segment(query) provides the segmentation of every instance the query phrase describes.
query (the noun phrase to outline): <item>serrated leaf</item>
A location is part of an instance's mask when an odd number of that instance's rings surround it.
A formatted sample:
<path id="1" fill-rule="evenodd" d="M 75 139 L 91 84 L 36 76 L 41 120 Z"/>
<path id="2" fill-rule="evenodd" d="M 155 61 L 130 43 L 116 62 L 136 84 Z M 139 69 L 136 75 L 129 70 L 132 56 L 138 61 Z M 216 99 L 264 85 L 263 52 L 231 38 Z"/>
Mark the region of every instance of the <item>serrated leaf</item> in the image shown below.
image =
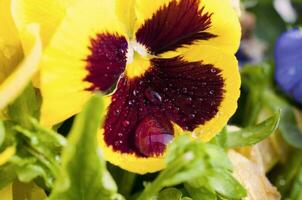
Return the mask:
<path id="1" fill-rule="evenodd" d="M 84 109 L 76 118 L 70 134 L 68 138 L 68 144 L 63 151 L 61 172 L 56 181 L 55 186 L 48 200 L 71 200 L 69 199 L 78 200 L 87 200 L 116 199 L 117 195 L 117 188 L 112 178 L 106 169 L 105 163 L 101 156 L 101 152 L 98 148 L 97 141 L 97 132 L 99 128 L 104 108 L 102 97 L 99 95 L 95 95 L 89 102 Z"/>

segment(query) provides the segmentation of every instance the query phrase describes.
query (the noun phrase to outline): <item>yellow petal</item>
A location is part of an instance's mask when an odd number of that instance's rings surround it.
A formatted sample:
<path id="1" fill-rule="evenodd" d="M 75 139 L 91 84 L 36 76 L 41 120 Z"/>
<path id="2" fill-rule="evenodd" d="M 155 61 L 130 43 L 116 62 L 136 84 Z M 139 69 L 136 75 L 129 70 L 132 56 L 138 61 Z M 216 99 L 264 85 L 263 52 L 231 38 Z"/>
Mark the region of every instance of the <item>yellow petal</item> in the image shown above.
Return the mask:
<path id="1" fill-rule="evenodd" d="M 136 0 L 126 0 L 128 1 L 122 0 L 116 0 L 116 13 L 118 17 L 119 20 L 124 24 L 125 28 L 127 31 L 128 36 L 131 37 L 133 34 L 134 25 L 136 20 L 135 9 L 135 4 Z"/>
<path id="2" fill-rule="evenodd" d="M 29 24 L 34 23 L 38 23 L 41 28 L 41 35 L 43 46 L 46 47 L 48 43 L 61 21 L 65 17 L 67 7 L 76 0 L 11 0 L 12 2 L 11 8 L 14 20 L 15 20 L 16 24 L 21 36 L 23 35 L 23 29 Z M 25 52 L 28 52 L 28 48 L 24 47 Z M 22 40 L 23 45 L 27 40 Z"/>
<path id="3" fill-rule="evenodd" d="M 16 150 L 15 147 L 16 146 L 11 146 L 13 147 L 9 147 L 2 152 L 0 154 L 0 166 L 4 164 L 14 155 Z"/>
<path id="4" fill-rule="evenodd" d="M 85 60 L 91 53 L 88 47 L 91 45 L 91 38 L 95 38 L 97 34 L 106 33 L 117 33 L 125 36 L 126 31 L 118 19 L 115 13 L 115 1 L 85 0 L 79 0 L 69 10 L 66 17 L 58 28 L 49 45 L 46 49 L 42 60 L 41 69 L 41 88 L 43 99 L 41 118 L 42 123 L 49 126 L 60 122 L 81 111 L 82 107 L 91 96 L 91 92 L 85 91 L 91 84 L 82 80 L 89 74 L 85 68 L 87 64 Z"/>
<path id="5" fill-rule="evenodd" d="M 38 70 L 38 65 L 40 60 L 41 54 L 41 48 L 42 50 L 41 43 L 39 33 L 39 29 L 38 25 L 29 25 L 25 36 L 27 41 L 29 45 L 31 50 L 29 54 L 24 59 L 6 79 L 2 83 L 0 86 L 0 111 L 4 108 L 18 96 L 26 86 L 29 82 L 33 76 Z"/>
<path id="6" fill-rule="evenodd" d="M 113 150 L 112 147 L 107 146 L 103 138 L 103 132 L 101 129 L 98 134 L 99 138 L 98 140 L 103 153 L 104 158 L 111 163 L 120 167 L 128 171 L 139 174 L 143 174 L 156 172 L 161 170 L 165 168 L 165 161 L 164 159 L 165 155 L 164 155 L 160 157 L 149 157 L 147 158 L 143 157 L 139 157 L 133 154 L 121 153 Z"/>
<path id="7" fill-rule="evenodd" d="M 32 182 L 28 183 L 23 183 L 16 181 L 13 184 L 13 199 L 16 200 L 45 200 L 47 197 L 43 189 L 42 189 Z"/>
<path id="8" fill-rule="evenodd" d="M 7 185 L 5 188 L 4 188 L 0 190 L 0 193 L 1 199 L 6 200 L 13 200 L 12 184 Z"/>
<path id="9" fill-rule="evenodd" d="M 0 84 L 2 83 L 7 76 L 11 73 L 22 58 L 23 57 L 21 45 L 18 35 L 17 30 L 13 21 L 10 10 L 10 0 L 4 0 L 0 1 L 0 23 L 1 27 L 6 27 L 0 29 Z"/>
<path id="10" fill-rule="evenodd" d="M 204 45 L 217 47 L 234 54 L 237 50 L 239 46 L 240 42 L 241 34 L 241 30 L 240 26 L 239 19 L 236 12 L 233 8 L 229 0 L 200 0 L 200 8 L 204 7 L 203 14 L 207 13 L 212 14 L 211 19 L 211 24 L 209 28 L 205 30 L 207 32 L 216 36 L 216 37 L 205 40 L 201 40 L 195 41 L 190 45 L 185 45 L 179 48 L 175 51 L 166 52 L 161 55 L 164 57 L 171 57 L 182 54 L 183 52 L 187 51 L 187 46 Z M 158 10 L 164 6 L 168 5 L 173 0 L 161 0 L 151 1 L 137 0 L 135 6 L 137 18 L 137 22 L 135 27 L 137 31 L 147 20 L 152 18 L 153 15 L 157 13 Z M 164 26 L 170 26 L 168 24 Z"/>
<path id="11" fill-rule="evenodd" d="M 211 18 L 212 24 L 208 31 L 218 36 L 209 40 L 205 41 L 198 42 L 198 44 L 215 46 L 220 48 L 231 53 L 236 53 L 239 47 L 240 43 L 241 33 L 241 29 L 239 20 L 238 16 L 236 12 L 230 4 L 228 0 L 201 0 L 201 7 L 204 6 L 205 8 L 205 12 L 213 13 Z"/>
<path id="12" fill-rule="evenodd" d="M 237 108 L 237 101 L 240 95 L 240 87 L 241 81 L 239 72 L 238 63 L 234 55 L 223 51 L 219 48 L 216 48 L 212 46 L 201 45 L 192 47 L 184 54 L 183 59 L 194 62 L 195 61 L 201 61 L 205 64 L 212 64 L 216 68 L 221 69 L 221 74 L 224 80 L 224 94 L 223 99 L 214 118 L 207 122 L 203 125 L 198 126 L 194 131 L 195 135 L 199 137 L 205 141 L 208 141 L 216 135 L 227 123 L 230 118 L 235 112 Z"/>

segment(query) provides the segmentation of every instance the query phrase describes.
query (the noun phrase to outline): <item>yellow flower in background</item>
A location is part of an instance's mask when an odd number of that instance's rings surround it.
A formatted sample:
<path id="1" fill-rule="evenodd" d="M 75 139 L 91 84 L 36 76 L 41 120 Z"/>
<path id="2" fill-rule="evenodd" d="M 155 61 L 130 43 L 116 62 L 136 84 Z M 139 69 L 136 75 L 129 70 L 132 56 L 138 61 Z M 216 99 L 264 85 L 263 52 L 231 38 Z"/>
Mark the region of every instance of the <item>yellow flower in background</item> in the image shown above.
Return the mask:
<path id="1" fill-rule="evenodd" d="M 26 46 L 28 50 L 28 54 L 23 59 L 23 52 L 19 38 L 19 36 L 14 23 L 11 16 L 10 9 L 10 0 L 4 0 L 0 2 L 0 22 L 1 26 L 6 28 L 0 29 L 0 111 L 2 110 L 17 97 L 31 80 L 33 76 L 38 70 L 38 65 L 41 55 L 41 51 L 42 47 L 39 35 L 39 25 L 31 24 L 24 27 L 23 34 L 24 40 L 26 40 Z"/>
<path id="2" fill-rule="evenodd" d="M 41 118 L 42 123 L 49 126 L 59 123 L 81 111 L 82 107 L 95 91 L 106 93 L 107 110 L 104 125 L 100 129 L 100 143 L 106 159 L 112 163 L 130 171 L 138 173 L 154 172 L 162 169 L 166 146 L 183 130 L 192 132 L 192 136 L 208 141 L 226 124 L 237 108 L 237 100 L 239 96 L 240 78 L 236 59 L 234 55 L 239 45 L 240 37 L 240 27 L 238 19 L 228 0 L 129 0 L 78 0 L 69 7 L 58 27 L 50 23 L 41 16 L 37 20 L 42 28 L 42 33 L 47 34 L 48 26 L 50 31 L 49 37 L 42 41 L 46 44 L 41 64 L 41 80 L 40 87 L 43 99 Z M 39 12 L 34 0 L 23 0 L 26 4 L 14 4 L 19 6 L 14 17 L 22 19 L 23 15 L 17 17 L 18 13 Z M 53 12 L 58 15 L 52 19 L 61 19 L 61 12 Z M 28 22 L 20 20 L 19 27 Z M 41 9 L 47 8 L 47 2 Z"/>
<path id="3" fill-rule="evenodd" d="M 39 188 L 36 184 L 32 182 L 28 183 L 23 183 L 16 181 L 12 183 L 0 190 L 0 193 L 1 199 L 6 200 L 43 200 L 47 198 L 47 196 L 44 191 L 43 189 Z"/>

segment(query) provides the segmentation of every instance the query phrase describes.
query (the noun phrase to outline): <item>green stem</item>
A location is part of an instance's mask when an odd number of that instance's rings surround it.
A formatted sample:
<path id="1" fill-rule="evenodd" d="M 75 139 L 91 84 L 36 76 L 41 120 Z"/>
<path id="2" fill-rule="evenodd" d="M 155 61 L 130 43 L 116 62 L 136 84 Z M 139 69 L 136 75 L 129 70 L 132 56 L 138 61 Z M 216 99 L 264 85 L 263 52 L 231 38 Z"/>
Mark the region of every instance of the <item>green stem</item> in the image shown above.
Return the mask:
<path id="1" fill-rule="evenodd" d="M 127 200 L 131 192 L 136 178 L 136 174 L 125 171 L 124 172 L 122 175 L 122 179 L 120 183 L 119 190 L 120 194 L 122 194 Z"/>

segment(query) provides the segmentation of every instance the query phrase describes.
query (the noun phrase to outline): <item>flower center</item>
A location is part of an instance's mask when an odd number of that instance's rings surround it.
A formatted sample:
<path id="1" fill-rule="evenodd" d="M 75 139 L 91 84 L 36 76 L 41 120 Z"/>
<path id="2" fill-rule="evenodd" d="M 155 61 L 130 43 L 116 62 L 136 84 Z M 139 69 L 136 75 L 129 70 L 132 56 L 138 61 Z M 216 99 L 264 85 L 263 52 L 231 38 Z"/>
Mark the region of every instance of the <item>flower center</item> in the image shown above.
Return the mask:
<path id="1" fill-rule="evenodd" d="M 133 40 L 129 42 L 128 47 L 127 54 L 127 58 L 126 73 L 127 77 L 131 78 L 138 77 L 142 76 L 150 67 L 150 54 L 148 54 L 147 50 L 144 45 L 141 44 Z"/>

